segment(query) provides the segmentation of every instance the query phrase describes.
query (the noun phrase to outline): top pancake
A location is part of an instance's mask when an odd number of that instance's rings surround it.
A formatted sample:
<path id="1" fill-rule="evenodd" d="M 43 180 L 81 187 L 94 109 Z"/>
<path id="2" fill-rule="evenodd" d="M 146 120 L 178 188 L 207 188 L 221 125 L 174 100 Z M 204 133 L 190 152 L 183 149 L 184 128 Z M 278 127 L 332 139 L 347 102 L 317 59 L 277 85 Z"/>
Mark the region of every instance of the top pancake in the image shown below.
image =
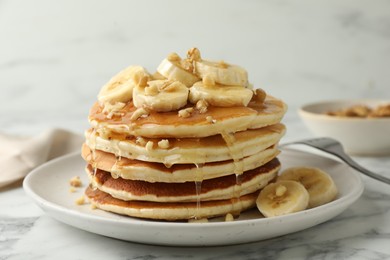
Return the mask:
<path id="1" fill-rule="evenodd" d="M 158 112 L 150 111 L 149 116 L 144 116 L 131 120 L 133 114 L 137 108 L 130 102 L 120 111 L 121 115 L 108 118 L 99 103 L 95 103 L 92 108 L 89 115 L 89 121 L 94 128 L 100 129 L 104 128 L 118 133 L 122 133 L 135 136 L 140 136 L 152 138 L 176 138 L 199 137 L 205 137 L 218 134 L 225 132 L 232 133 L 249 129 L 255 129 L 274 124 L 280 122 L 287 109 L 286 103 L 271 96 L 267 96 L 264 102 L 251 101 L 247 107 L 215 107 L 209 106 L 207 112 L 201 114 L 196 108 L 190 117 L 178 117 L 178 111 L 164 112 Z"/>

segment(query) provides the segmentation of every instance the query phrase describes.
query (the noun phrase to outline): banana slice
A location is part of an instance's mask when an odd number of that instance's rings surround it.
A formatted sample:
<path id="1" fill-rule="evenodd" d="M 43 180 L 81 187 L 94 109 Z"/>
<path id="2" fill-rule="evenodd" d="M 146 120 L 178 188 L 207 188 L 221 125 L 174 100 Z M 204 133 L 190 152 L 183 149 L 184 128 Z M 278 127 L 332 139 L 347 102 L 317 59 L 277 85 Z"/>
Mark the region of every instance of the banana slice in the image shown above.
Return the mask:
<path id="1" fill-rule="evenodd" d="M 338 193 L 337 188 L 334 182 L 330 176 L 326 173 L 318 168 L 306 167 L 292 167 L 283 171 L 277 180 L 291 180 L 300 182 L 308 191 L 310 196 L 309 204 L 309 208 L 311 208 L 319 206 L 329 202 L 335 199 Z"/>
<path id="2" fill-rule="evenodd" d="M 134 88 L 133 93 L 133 99 L 134 105 L 138 108 L 146 108 L 155 111 L 160 112 L 164 112 L 176 110 L 186 105 L 187 103 L 189 89 L 185 85 L 178 81 L 166 80 L 151 80 L 153 81 L 148 81 L 146 86 L 138 85 Z"/>
<path id="3" fill-rule="evenodd" d="M 181 82 L 188 87 L 192 86 L 196 82 L 200 80 L 197 76 L 190 72 L 194 69 L 192 69 L 192 64 L 186 61 L 181 59 L 178 55 L 174 53 L 169 55 L 168 58 L 164 59 L 160 64 L 156 70 L 163 76 L 171 80 L 176 80 Z"/>
<path id="4" fill-rule="evenodd" d="M 248 86 L 248 75 L 246 70 L 240 66 L 228 64 L 224 62 L 216 62 L 204 60 L 194 61 L 195 67 L 195 71 L 202 79 L 206 76 L 212 77 L 215 82 L 222 85 L 241 86 Z"/>
<path id="5" fill-rule="evenodd" d="M 270 217 L 284 215 L 295 212 L 301 211 L 307 208 L 309 201 L 309 196 L 308 192 L 303 185 L 298 182 L 285 180 L 274 183 L 271 183 L 261 190 L 256 202 L 258 208 L 261 213 L 266 217 Z"/>
<path id="6" fill-rule="evenodd" d="M 98 95 L 98 100 L 103 103 L 110 102 L 121 102 L 125 103 L 131 100 L 133 93 L 133 89 L 136 84 L 135 79 L 136 75 L 140 76 L 141 75 L 149 75 L 147 71 L 143 67 L 139 66 L 130 66 L 121 71 L 109 80 L 110 81 L 103 86 Z"/>
<path id="7" fill-rule="evenodd" d="M 196 82 L 190 89 L 189 99 L 191 103 L 196 104 L 200 100 L 205 100 L 209 104 L 213 106 L 223 107 L 242 106 L 247 106 L 251 99 L 253 94 L 253 91 L 247 88 L 240 86 L 230 86 L 210 85 L 206 85 L 202 82 Z"/>

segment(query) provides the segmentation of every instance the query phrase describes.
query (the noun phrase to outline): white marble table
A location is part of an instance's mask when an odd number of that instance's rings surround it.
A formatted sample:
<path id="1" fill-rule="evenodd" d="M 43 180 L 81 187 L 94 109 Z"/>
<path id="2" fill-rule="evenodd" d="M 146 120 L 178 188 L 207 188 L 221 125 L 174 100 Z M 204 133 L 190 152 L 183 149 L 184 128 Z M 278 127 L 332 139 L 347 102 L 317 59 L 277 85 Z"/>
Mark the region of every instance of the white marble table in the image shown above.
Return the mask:
<path id="1" fill-rule="evenodd" d="M 164 56 L 173 50 L 181 53 L 193 46 L 199 47 L 206 57 L 222 59 L 247 67 L 252 83 L 287 102 L 290 108 L 283 122 L 289 127 L 285 141 L 311 136 L 296 114 L 297 108 L 304 103 L 323 99 L 346 98 L 390 98 L 390 2 L 385 0 L 371 1 L 200 1 L 193 2 L 175 1 L 14 1 L 1 0 L 0 6 L 0 131 L 13 134 L 32 135 L 51 127 L 59 127 L 82 133 L 88 126 L 86 117 L 100 87 L 113 73 L 130 64 L 140 64 L 153 70 Z M 125 242 L 88 233 L 55 221 L 43 213 L 25 194 L 19 183 L 0 190 L 0 259 L 236 259 L 390 259 L 390 187 L 363 176 L 365 190 L 361 198 L 342 214 L 323 224 L 294 234 L 255 243 L 223 247 L 198 248 L 162 247 Z M 354 159 L 372 170 L 390 176 L 390 157 L 358 157 Z"/>

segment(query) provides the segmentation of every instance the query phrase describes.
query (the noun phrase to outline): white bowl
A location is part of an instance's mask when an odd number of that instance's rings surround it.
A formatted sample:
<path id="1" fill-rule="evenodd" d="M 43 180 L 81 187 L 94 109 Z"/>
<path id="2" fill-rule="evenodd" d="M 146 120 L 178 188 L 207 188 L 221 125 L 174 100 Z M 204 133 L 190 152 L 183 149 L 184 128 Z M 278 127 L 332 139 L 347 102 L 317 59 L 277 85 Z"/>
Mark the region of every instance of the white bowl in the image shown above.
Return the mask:
<path id="1" fill-rule="evenodd" d="M 376 107 L 379 105 L 390 104 L 390 100 L 363 100 L 341 100 L 320 102 L 305 105 L 299 109 L 299 114 L 308 128 L 312 131 L 314 135 L 324 137 L 331 137 L 339 141 L 343 144 L 344 148 L 347 153 L 358 155 L 390 155 L 390 117 L 375 118 L 340 117 L 327 115 L 326 112 L 338 110 L 360 104 L 366 105 L 370 107 Z"/>

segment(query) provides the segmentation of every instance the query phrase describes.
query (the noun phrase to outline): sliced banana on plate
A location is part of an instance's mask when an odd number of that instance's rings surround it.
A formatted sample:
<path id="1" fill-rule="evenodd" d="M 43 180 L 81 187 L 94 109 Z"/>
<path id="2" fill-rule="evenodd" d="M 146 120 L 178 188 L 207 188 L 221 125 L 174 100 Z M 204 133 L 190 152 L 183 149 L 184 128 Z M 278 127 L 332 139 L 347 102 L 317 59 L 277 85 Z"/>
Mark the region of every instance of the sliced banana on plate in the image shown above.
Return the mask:
<path id="1" fill-rule="evenodd" d="M 239 86 L 248 86 L 248 75 L 246 70 L 240 66 L 228 64 L 224 62 L 216 62 L 204 60 L 195 61 L 195 71 L 202 79 L 206 76 L 212 77 L 215 82 L 222 85 Z"/>
<path id="2" fill-rule="evenodd" d="M 332 178 L 328 174 L 321 170 L 317 168 L 309 167 L 292 167 L 283 171 L 277 180 L 279 181 L 286 180 L 291 180 L 299 182 L 307 189 L 310 196 L 309 204 L 309 208 L 316 207 L 327 203 L 335 199 L 338 193 L 337 188 Z"/>
<path id="3" fill-rule="evenodd" d="M 191 68 L 192 64 L 187 61 L 181 59 L 176 53 L 172 53 L 166 58 L 161 62 L 157 69 L 158 72 L 163 76 L 171 80 L 176 80 L 181 82 L 188 87 L 192 86 L 196 82 L 200 80 L 196 75 L 191 72 L 193 69 Z"/>
<path id="4" fill-rule="evenodd" d="M 210 85 L 206 85 L 201 81 L 194 84 L 190 89 L 189 99 L 191 103 L 196 104 L 200 100 L 205 100 L 209 104 L 213 106 L 225 107 L 240 106 L 247 106 L 251 99 L 253 94 L 253 91 L 247 88 L 240 86 L 230 86 Z"/>
<path id="5" fill-rule="evenodd" d="M 275 183 L 271 183 L 261 190 L 256 202 L 258 208 L 261 213 L 266 217 L 271 217 L 284 215 L 296 212 L 301 211 L 307 208 L 309 201 L 309 194 L 303 185 L 298 182 L 294 181 L 287 180 L 283 180 Z"/>
<path id="6" fill-rule="evenodd" d="M 129 66 L 120 72 L 110 79 L 110 81 L 103 86 L 98 95 L 98 99 L 100 103 L 113 102 L 111 103 L 117 102 L 121 102 L 126 103 L 132 99 L 133 91 L 134 88 L 137 83 L 136 81 L 136 77 L 149 76 L 149 74 L 146 69 L 141 66 Z"/>
<path id="7" fill-rule="evenodd" d="M 179 109 L 187 104 L 188 94 L 189 90 L 185 85 L 178 81 L 168 80 L 151 80 L 146 83 L 146 85 L 138 85 L 134 88 L 133 93 L 133 99 L 134 105 L 138 108 L 144 108 L 159 112 L 165 112 Z"/>

